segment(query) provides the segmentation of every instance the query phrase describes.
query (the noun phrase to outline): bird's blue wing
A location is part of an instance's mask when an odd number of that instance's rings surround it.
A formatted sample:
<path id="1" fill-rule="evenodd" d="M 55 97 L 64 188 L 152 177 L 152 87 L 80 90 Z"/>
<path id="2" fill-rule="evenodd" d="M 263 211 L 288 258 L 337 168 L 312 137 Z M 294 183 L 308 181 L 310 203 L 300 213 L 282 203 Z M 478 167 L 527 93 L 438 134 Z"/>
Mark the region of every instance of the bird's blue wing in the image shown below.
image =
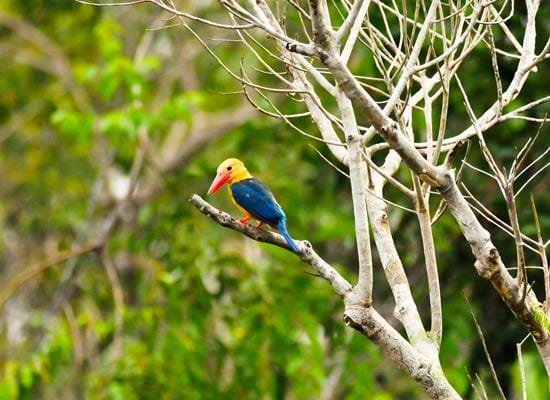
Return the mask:
<path id="1" fill-rule="evenodd" d="M 276 226 L 280 222 L 286 220 L 286 216 L 280 206 L 276 201 L 271 191 L 265 185 L 255 178 L 251 178 L 242 180 L 231 185 L 232 194 L 237 204 L 244 208 L 254 218 L 268 224 Z"/>

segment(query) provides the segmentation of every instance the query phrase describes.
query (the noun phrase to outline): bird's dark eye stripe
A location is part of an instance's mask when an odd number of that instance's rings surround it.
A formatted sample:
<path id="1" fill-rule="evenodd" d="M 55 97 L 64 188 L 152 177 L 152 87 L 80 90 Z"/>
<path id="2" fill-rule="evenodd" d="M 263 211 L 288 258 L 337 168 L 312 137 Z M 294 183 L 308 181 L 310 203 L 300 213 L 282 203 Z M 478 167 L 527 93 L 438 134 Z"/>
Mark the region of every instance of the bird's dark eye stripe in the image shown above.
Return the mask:
<path id="1" fill-rule="evenodd" d="M 232 170 L 232 166 L 228 166 L 227 169 L 228 171 Z"/>

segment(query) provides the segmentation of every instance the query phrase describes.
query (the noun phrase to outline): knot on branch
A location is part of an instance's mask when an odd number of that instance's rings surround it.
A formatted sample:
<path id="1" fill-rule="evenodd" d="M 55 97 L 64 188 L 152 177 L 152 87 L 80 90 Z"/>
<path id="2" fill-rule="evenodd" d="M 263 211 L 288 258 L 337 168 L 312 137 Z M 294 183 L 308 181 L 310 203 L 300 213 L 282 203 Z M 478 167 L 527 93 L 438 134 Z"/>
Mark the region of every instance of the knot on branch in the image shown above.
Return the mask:
<path id="1" fill-rule="evenodd" d="M 312 245 L 309 241 L 305 240 L 301 240 L 303 241 L 297 241 L 298 243 L 298 247 L 300 251 L 300 255 L 302 259 L 306 259 L 310 257 L 312 253 L 313 249 Z"/>
<path id="2" fill-rule="evenodd" d="M 343 319 L 346 325 L 358 331 L 372 340 L 376 338 L 381 328 L 376 322 L 370 311 L 374 310 L 370 307 L 355 305 L 346 305 L 343 317 Z"/>
<path id="3" fill-rule="evenodd" d="M 385 125 L 380 128 L 380 132 L 381 134 L 389 139 L 392 139 L 396 137 L 399 130 L 398 124 L 394 121 L 392 121 L 392 122 Z"/>
<path id="4" fill-rule="evenodd" d="M 344 313 L 343 318 L 344 323 L 348 326 L 356 330 L 361 333 L 366 335 L 366 331 L 363 329 L 362 325 L 353 320 L 351 316 L 346 313 Z"/>
<path id="5" fill-rule="evenodd" d="M 500 256 L 498 250 L 494 247 L 492 247 L 489 252 L 489 255 L 488 260 L 492 265 L 496 266 L 499 264 Z"/>
<path id="6" fill-rule="evenodd" d="M 301 54 L 305 56 L 315 56 L 315 50 L 310 46 L 305 45 L 297 43 L 287 42 L 285 44 L 285 48 L 289 51 L 295 53 Z"/>
<path id="7" fill-rule="evenodd" d="M 483 253 L 484 255 L 476 261 L 474 265 L 479 275 L 484 278 L 490 280 L 496 279 L 495 277 L 499 274 L 500 268 L 499 266 L 501 262 L 500 259 L 500 255 L 498 251 L 495 247 L 491 247 Z"/>
<path id="8" fill-rule="evenodd" d="M 436 167 L 440 181 L 436 187 L 441 194 L 444 195 L 451 191 L 456 185 L 455 176 L 454 170 L 445 165 Z"/>
<path id="9" fill-rule="evenodd" d="M 476 261 L 474 265 L 477 271 L 480 276 L 491 281 L 498 279 L 500 271 L 500 255 L 498 251 L 495 247 L 491 247 L 487 253 L 480 259 Z"/>
<path id="10" fill-rule="evenodd" d="M 414 371 L 412 375 L 413 379 L 414 379 L 418 382 L 425 382 L 431 380 L 431 368 L 429 364 L 421 362 L 419 365 Z"/>
<path id="11" fill-rule="evenodd" d="M 317 53 L 320 60 L 323 64 L 326 64 L 328 62 L 329 58 L 329 54 L 326 52 L 322 50 L 317 50 Z"/>
<path id="12" fill-rule="evenodd" d="M 405 313 L 406 309 L 404 306 L 396 306 L 394 309 L 394 310 L 393 314 L 396 319 L 401 320 L 401 319 Z"/>
<path id="13" fill-rule="evenodd" d="M 482 262 L 478 260 L 479 261 L 475 261 L 474 266 L 479 276 L 490 281 L 492 280 L 496 272 L 493 268 L 489 268 L 487 265 Z"/>

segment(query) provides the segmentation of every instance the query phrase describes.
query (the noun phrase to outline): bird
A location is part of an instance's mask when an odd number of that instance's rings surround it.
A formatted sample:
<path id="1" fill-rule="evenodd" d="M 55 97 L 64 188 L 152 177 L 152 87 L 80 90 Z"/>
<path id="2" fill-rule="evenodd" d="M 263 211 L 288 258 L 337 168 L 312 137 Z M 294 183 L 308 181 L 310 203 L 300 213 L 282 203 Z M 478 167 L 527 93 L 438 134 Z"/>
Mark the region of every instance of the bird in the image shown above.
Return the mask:
<path id="1" fill-rule="evenodd" d="M 257 228 L 261 227 L 264 223 L 268 225 L 279 232 L 284 238 L 293 252 L 298 253 L 299 249 L 289 233 L 287 227 L 287 220 L 286 215 L 282 208 L 276 200 L 271 190 L 258 179 L 249 173 L 242 161 L 235 158 L 230 158 L 225 160 L 218 166 L 216 176 L 212 182 L 208 192 L 208 196 L 219 190 L 226 183 L 228 183 L 228 189 L 231 199 L 238 209 L 239 209 L 246 215 L 238 220 L 245 225 L 249 220 L 254 219 L 258 221 Z"/>

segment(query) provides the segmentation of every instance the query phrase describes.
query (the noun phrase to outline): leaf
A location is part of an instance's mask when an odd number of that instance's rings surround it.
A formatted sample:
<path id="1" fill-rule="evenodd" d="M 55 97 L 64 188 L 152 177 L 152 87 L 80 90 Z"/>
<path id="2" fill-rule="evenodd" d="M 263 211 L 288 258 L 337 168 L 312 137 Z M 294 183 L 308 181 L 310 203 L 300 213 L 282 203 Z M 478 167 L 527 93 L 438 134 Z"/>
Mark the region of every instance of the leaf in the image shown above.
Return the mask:
<path id="1" fill-rule="evenodd" d="M 192 124 L 192 106 L 193 102 L 186 94 L 177 96 L 166 103 L 163 107 L 161 112 L 161 116 L 171 121 L 176 121 L 180 120 L 186 122 L 190 127 Z"/>
<path id="2" fill-rule="evenodd" d="M 58 109 L 51 116 L 50 120 L 53 125 L 58 128 L 62 134 L 75 137 L 80 145 L 88 145 L 91 140 L 93 125 L 93 115 L 87 115 L 68 110 Z"/>

